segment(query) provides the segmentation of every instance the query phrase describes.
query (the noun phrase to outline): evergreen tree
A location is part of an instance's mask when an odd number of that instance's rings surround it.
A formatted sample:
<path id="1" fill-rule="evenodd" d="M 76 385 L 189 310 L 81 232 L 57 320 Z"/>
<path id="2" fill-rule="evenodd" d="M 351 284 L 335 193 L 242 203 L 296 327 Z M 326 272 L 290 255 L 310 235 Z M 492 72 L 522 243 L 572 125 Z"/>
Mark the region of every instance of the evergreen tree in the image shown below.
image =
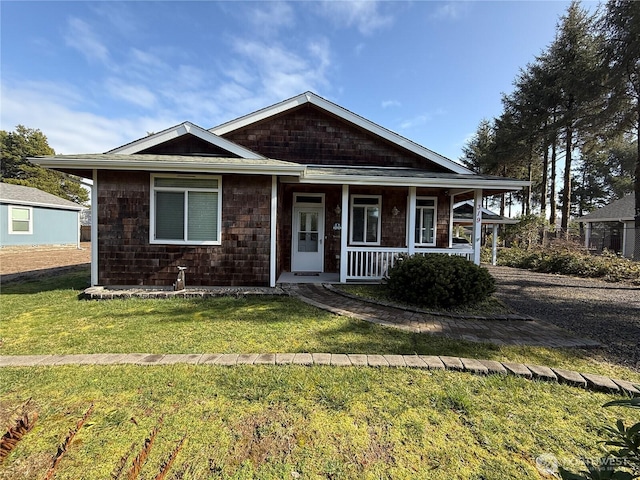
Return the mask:
<path id="1" fill-rule="evenodd" d="M 33 187 L 85 206 L 89 199 L 88 191 L 82 187 L 78 178 L 31 164 L 26 157 L 55 155 L 54 151 L 48 144 L 47 138 L 40 130 L 27 128 L 19 124 L 14 132 L 0 131 L 1 172 L 1 181 L 3 182 Z"/>
<path id="2" fill-rule="evenodd" d="M 559 120 L 563 130 L 565 159 L 564 184 L 562 198 L 561 229 L 567 236 L 571 207 L 572 156 L 578 135 L 587 133 L 602 109 L 601 99 L 605 93 L 602 87 L 600 61 L 601 44 L 599 42 L 600 37 L 595 34 L 595 17 L 580 7 L 579 3 L 575 1 L 569 7 L 566 14 L 561 18 L 556 39 L 549 50 L 550 59 L 556 82 L 556 89 L 559 100 Z"/>

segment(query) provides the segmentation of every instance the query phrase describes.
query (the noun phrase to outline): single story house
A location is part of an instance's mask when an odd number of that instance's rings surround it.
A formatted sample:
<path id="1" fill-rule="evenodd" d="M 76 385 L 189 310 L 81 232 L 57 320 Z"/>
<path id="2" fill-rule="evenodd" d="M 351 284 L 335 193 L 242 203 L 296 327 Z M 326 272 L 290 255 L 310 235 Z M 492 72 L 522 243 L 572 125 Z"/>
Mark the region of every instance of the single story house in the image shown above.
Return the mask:
<path id="1" fill-rule="evenodd" d="M 35 164 L 93 179 L 92 200 L 92 284 L 170 286 L 176 280 L 177 266 L 186 266 L 187 286 L 219 285 L 272 286 L 289 275 L 308 276 L 310 281 L 329 278 L 336 281 L 380 279 L 401 253 L 417 254 L 444 253 L 462 255 L 479 264 L 480 255 L 480 207 L 483 196 L 521 189 L 527 181 L 477 174 L 456 163 L 309 91 L 208 130 L 187 121 L 101 154 L 65 155 L 30 158 Z M 474 239 L 468 249 L 452 249 L 453 204 L 467 199 L 474 199 Z"/>
<path id="2" fill-rule="evenodd" d="M 75 245 L 79 248 L 80 236 L 80 212 L 86 209 L 83 206 L 35 188 L 7 183 L 0 183 L 0 245 L 7 246 Z"/>
<path id="3" fill-rule="evenodd" d="M 587 249 L 598 252 L 605 250 L 622 254 L 625 258 L 633 258 L 635 242 L 635 226 L 634 221 L 635 199 L 635 193 L 631 193 L 622 198 L 577 219 L 578 221 L 585 224 L 585 245 Z"/>

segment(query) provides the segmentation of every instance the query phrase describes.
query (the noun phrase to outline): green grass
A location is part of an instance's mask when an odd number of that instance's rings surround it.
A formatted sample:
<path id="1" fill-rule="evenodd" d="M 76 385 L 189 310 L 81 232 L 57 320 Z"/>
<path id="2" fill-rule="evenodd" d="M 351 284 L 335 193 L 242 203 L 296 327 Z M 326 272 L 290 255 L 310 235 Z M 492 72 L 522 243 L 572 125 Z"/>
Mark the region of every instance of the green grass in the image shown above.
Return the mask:
<path id="1" fill-rule="evenodd" d="M 178 479 L 499 479 L 540 478 L 534 463 L 537 456 L 551 452 L 576 471 L 580 458 L 598 459 L 603 428 L 620 417 L 631 423 L 629 410 L 600 407 L 614 396 L 551 383 L 534 382 L 511 376 L 477 376 L 456 372 L 382 368 L 275 366 L 126 366 L 7 367 L 0 370 L 0 424 L 9 425 L 29 397 L 40 416 L 33 431 L 27 434 L 0 469 L 0 479 L 42 479 L 58 446 L 92 402 L 96 408 L 60 463 L 55 479 L 107 479 L 120 459 L 133 446 L 134 457 L 151 430 L 164 419 L 141 478 L 154 478 L 162 462 L 183 436 L 187 437 L 168 478 Z M 1 299 L 0 355 L 82 353 L 298 352 L 438 354 L 546 364 L 640 381 L 640 374 L 600 361 L 588 351 L 496 346 L 463 342 L 421 334 L 412 334 L 330 314 L 289 298 L 250 298 L 84 301 L 77 297 L 88 281 L 86 271 L 34 282 L 3 285 Z"/>
<path id="2" fill-rule="evenodd" d="M 316 479 L 508 479 L 539 478 L 534 459 L 544 453 L 554 454 L 571 467 L 577 466 L 580 458 L 598 459 L 603 427 L 622 417 L 630 424 L 629 409 L 603 409 L 600 405 L 616 397 L 561 385 L 500 376 L 480 377 L 462 373 L 400 369 L 366 369 L 351 367 L 247 366 L 228 367 L 176 365 L 163 367 L 121 366 L 77 366 L 3 369 L 0 387 L 0 420 L 4 425 L 18 407 L 30 396 L 40 416 L 33 431 L 25 436 L 0 470 L 0 479 L 42 479 L 57 446 L 93 401 L 96 408 L 60 463 L 55 479 L 107 479 L 120 459 L 135 443 L 134 456 L 160 417 L 164 420 L 143 472 L 144 478 L 154 478 L 162 461 L 185 433 L 187 438 L 168 479 L 287 479 L 291 478 Z"/>
<path id="3" fill-rule="evenodd" d="M 87 283 L 87 273 L 81 272 L 38 281 L 10 284 L 3 286 L 0 305 L 2 322 L 0 333 L 0 355 L 103 353 L 229 353 L 298 352 L 359 353 L 445 355 L 539 364 L 581 370 L 640 382 L 640 374 L 627 369 L 599 361 L 595 352 L 570 349 L 552 349 L 537 347 L 511 347 L 459 341 L 437 336 L 410 333 L 328 313 L 289 297 L 253 297 L 243 298 L 145 300 L 139 299 L 96 301 L 79 300 L 78 296 Z"/>

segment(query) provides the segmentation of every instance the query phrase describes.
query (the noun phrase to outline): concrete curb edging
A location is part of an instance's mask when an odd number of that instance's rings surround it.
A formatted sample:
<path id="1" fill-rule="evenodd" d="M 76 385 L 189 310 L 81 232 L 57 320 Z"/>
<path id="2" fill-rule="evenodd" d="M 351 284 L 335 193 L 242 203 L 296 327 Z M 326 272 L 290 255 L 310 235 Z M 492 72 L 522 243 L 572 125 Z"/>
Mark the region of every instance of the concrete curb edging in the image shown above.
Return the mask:
<path id="1" fill-rule="evenodd" d="M 165 354 L 131 353 L 124 354 L 29 355 L 0 356 L 0 367 L 30 367 L 76 365 L 164 365 L 187 364 L 227 366 L 248 365 L 316 365 L 342 367 L 378 367 L 447 370 L 482 375 L 513 375 L 532 380 L 540 380 L 566 384 L 590 390 L 627 395 L 633 397 L 640 397 L 640 386 L 627 381 L 594 374 L 582 373 L 558 368 L 516 363 L 445 356 L 421 355 L 385 355 L 310 353 L 197 354 Z"/>

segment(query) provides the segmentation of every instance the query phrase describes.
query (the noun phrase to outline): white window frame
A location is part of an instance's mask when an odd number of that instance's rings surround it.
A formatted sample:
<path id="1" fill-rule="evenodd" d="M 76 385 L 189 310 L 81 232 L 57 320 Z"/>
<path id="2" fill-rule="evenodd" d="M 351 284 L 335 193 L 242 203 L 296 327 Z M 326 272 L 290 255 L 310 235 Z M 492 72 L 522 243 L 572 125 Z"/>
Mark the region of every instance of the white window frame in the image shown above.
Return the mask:
<path id="1" fill-rule="evenodd" d="M 150 228 L 149 235 L 151 244 L 176 245 L 221 245 L 222 229 L 222 177 L 219 175 L 195 175 L 163 174 L 150 174 Z M 184 220 L 183 240 L 169 239 L 155 239 L 156 221 L 156 191 L 173 192 L 184 192 L 186 198 L 188 191 L 203 192 L 213 192 L 218 193 L 217 218 L 218 218 L 217 239 L 209 241 L 187 241 L 188 215 L 188 202 L 185 197 L 184 207 L 185 209 L 184 215 L 185 221 Z M 218 188 L 174 187 L 155 187 L 155 181 L 156 178 L 191 179 L 201 179 L 218 180 Z"/>
<path id="2" fill-rule="evenodd" d="M 350 204 L 349 241 L 351 245 L 368 245 L 379 246 L 381 243 L 382 208 L 382 195 L 372 195 L 352 194 L 350 200 Z M 377 199 L 377 204 L 375 205 L 378 209 L 379 214 L 378 217 L 378 222 L 376 236 L 377 240 L 374 242 L 370 242 L 366 241 L 367 223 L 367 212 L 366 214 L 367 207 L 375 207 L 372 205 L 356 205 L 359 207 L 365 207 L 364 229 L 365 235 L 365 241 L 354 241 L 353 238 L 354 214 L 354 208 L 355 206 L 354 201 L 359 198 L 372 198 Z"/>
<path id="3" fill-rule="evenodd" d="M 33 208 L 26 206 L 18 206 L 8 205 L 8 233 L 12 235 L 33 235 Z M 13 210 L 27 210 L 29 214 L 28 225 L 28 231 L 15 231 L 13 228 Z"/>
<path id="4" fill-rule="evenodd" d="M 437 197 L 431 196 L 416 196 L 416 206 L 414 214 L 416 220 L 414 232 L 411 233 L 415 238 L 416 230 L 422 230 L 422 220 L 423 218 L 421 210 L 426 209 L 430 209 L 434 211 L 433 218 L 433 241 L 426 243 L 419 243 L 417 240 L 415 243 L 416 246 L 424 247 L 429 246 L 436 246 L 437 238 L 437 215 L 438 211 L 437 206 Z M 418 203 L 422 200 L 429 200 L 434 202 L 434 206 L 419 206 Z"/>

